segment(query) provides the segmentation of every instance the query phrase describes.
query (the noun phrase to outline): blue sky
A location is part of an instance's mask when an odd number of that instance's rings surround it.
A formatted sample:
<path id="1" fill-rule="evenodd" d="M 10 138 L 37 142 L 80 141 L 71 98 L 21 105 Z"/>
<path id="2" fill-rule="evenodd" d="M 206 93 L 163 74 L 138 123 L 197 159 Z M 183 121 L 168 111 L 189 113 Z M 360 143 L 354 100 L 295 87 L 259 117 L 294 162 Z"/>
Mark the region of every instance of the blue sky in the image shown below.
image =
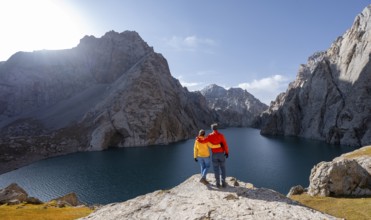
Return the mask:
<path id="1" fill-rule="evenodd" d="M 121 32 L 134 29 L 157 52 L 163 54 L 168 62 L 172 75 L 191 91 L 198 90 L 214 83 L 226 88 L 235 87 L 242 87 L 267 104 L 287 88 L 289 82 L 294 80 L 300 64 L 305 63 L 308 57 L 317 51 L 328 49 L 333 41 L 351 27 L 355 17 L 371 2 L 364 0 L 229 0 L 105 0 L 100 1 L 88 0 L 0 0 L 0 24 L 2 28 L 0 39 L 0 60 L 6 60 L 17 51 L 30 51 L 44 49 L 61 49 L 74 47 L 85 34 L 100 37 L 110 30 Z"/>

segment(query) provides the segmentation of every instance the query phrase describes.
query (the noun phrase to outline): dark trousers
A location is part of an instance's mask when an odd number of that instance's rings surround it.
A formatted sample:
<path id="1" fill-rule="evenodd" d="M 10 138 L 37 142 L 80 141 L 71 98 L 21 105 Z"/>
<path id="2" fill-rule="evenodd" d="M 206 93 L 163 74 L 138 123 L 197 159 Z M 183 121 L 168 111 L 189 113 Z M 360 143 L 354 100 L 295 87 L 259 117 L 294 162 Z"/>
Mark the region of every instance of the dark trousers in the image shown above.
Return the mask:
<path id="1" fill-rule="evenodd" d="M 213 153 L 212 156 L 212 160 L 213 166 L 216 182 L 218 184 L 220 184 L 220 174 L 221 176 L 222 183 L 225 182 L 226 175 L 225 162 L 225 158 L 224 153 Z"/>

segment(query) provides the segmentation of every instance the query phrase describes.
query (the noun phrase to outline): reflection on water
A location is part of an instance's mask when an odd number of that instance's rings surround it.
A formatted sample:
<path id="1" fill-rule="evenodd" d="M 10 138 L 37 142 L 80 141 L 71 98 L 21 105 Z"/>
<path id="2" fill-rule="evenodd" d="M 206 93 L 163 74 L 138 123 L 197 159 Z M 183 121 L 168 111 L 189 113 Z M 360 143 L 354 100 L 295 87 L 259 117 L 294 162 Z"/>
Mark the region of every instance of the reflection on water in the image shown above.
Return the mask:
<path id="1" fill-rule="evenodd" d="M 159 189 L 166 189 L 176 186 L 192 175 L 199 172 L 198 164 L 193 161 L 193 147 L 194 139 L 165 146 L 159 146 L 113 149 L 107 151 L 78 153 L 44 160 L 5 174 L 0 175 L 0 189 L 15 181 L 31 195 L 45 201 L 75 191 L 81 201 L 91 204 L 104 204 L 123 201 Z M 343 153 L 354 150 L 354 148 L 329 145 L 322 142 L 283 137 L 279 138 L 268 138 L 260 135 L 259 130 L 248 128 L 229 128 L 221 131 L 226 137 L 230 150 L 230 156 L 227 160 L 227 176 L 233 176 L 246 182 L 250 182 L 259 187 L 271 188 L 284 194 L 288 192 L 291 186 L 300 184 L 306 187 L 309 183 L 309 177 L 311 168 L 320 161 L 329 161 Z"/>

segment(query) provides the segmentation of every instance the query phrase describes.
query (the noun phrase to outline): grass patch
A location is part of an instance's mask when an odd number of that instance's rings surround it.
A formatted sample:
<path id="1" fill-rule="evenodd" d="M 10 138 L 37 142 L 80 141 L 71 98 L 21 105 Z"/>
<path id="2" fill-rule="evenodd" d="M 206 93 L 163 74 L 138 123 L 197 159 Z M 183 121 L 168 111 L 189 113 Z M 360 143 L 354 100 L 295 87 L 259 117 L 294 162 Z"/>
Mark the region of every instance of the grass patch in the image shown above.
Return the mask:
<path id="1" fill-rule="evenodd" d="M 67 207 L 59 208 L 49 204 L 45 203 L 40 205 L 25 204 L 13 205 L 0 205 L 0 220 L 22 220 L 27 219 L 48 220 L 70 220 L 79 218 L 84 217 L 88 215 L 94 211 L 87 207 Z"/>
<path id="2" fill-rule="evenodd" d="M 313 197 L 305 193 L 300 195 L 294 195 L 289 198 L 299 202 L 304 205 L 311 208 L 331 215 L 336 217 L 343 218 L 350 220 L 367 220 L 371 219 L 371 198 L 345 198 L 323 197 Z"/>
<path id="3" fill-rule="evenodd" d="M 371 146 L 368 146 L 361 148 L 350 153 L 345 154 L 344 157 L 350 159 L 362 156 L 370 156 L 371 158 Z"/>

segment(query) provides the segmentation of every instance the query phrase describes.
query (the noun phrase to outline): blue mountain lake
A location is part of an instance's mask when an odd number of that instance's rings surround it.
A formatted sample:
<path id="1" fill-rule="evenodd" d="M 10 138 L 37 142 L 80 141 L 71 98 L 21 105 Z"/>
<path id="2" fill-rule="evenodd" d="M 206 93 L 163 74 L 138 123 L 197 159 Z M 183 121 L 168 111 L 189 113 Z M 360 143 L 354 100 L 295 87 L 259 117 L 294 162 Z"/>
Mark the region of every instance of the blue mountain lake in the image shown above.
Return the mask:
<path id="1" fill-rule="evenodd" d="M 124 201 L 146 193 L 161 189 L 169 189 L 179 184 L 194 174 L 199 173 L 199 166 L 193 159 L 193 149 L 194 139 L 163 146 L 157 146 L 125 148 L 116 148 L 99 152 L 82 152 L 43 160 L 10 172 L 0 175 L 0 188 L 4 188 L 11 183 L 16 182 L 31 195 L 45 201 L 64 195 L 71 192 L 75 192 L 81 201 L 90 204 L 104 204 Z M 355 150 L 349 147 L 329 145 L 323 142 L 290 137 L 269 137 L 261 136 L 259 130 L 250 128 L 230 128 L 220 130 L 226 137 L 230 150 L 230 155 L 226 162 L 227 170 L 227 176 L 233 176 L 240 180 L 251 183 L 258 187 L 271 188 L 286 195 L 292 186 L 300 184 L 307 188 L 309 184 L 310 172 L 314 165 L 322 161 L 329 161 L 343 153 Z"/>

